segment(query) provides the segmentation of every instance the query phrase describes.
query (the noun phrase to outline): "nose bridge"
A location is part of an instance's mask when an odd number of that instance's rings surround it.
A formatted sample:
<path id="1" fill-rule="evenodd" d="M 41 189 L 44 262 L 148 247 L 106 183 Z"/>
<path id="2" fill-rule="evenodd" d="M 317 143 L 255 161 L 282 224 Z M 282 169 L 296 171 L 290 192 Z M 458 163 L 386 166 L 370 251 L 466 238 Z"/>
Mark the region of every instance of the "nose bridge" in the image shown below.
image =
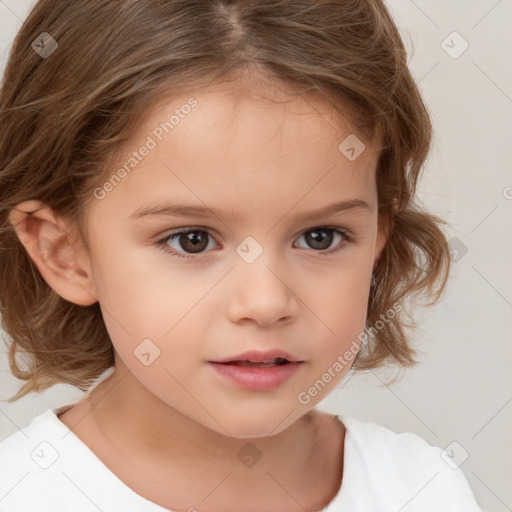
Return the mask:
<path id="1" fill-rule="evenodd" d="M 261 324 L 270 324 L 284 317 L 289 317 L 297 314 L 297 305 L 295 296 L 288 284 L 290 277 L 290 272 L 283 272 L 283 255 L 279 253 L 277 248 L 264 247 L 252 237 L 247 237 L 236 249 L 235 267 L 232 276 L 233 280 L 229 311 L 234 322 L 243 318 L 250 318 Z"/>

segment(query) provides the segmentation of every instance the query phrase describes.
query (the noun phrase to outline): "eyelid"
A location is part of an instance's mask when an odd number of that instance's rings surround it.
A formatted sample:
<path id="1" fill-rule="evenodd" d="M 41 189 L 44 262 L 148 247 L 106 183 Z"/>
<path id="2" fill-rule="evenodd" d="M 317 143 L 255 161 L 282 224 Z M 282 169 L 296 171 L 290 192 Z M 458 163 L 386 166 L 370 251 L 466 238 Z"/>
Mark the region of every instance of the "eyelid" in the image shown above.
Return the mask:
<path id="1" fill-rule="evenodd" d="M 177 228 L 166 234 L 163 238 L 159 238 L 155 243 L 157 247 L 174 256 L 191 260 L 196 260 L 206 255 L 208 252 L 196 253 L 198 254 L 180 252 L 170 248 L 167 243 L 172 237 L 176 237 L 183 233 L 188 233 L 196 231 L 204 231 L 219 245 L 218 239 L 211 234 L 211 229 L 199 226 L 185 226 L 187 227 Z M 344 240 L 334 247 L 330 249 L 317 251 L 313 249 L 309 249 L 310 252 L 316 253 L 320 256 L 324 255 L 326 256 L 341 250 L 346 246 L 354 243 L 357 239 L 350 230 L 344 227 L 329 225 L 315 225 L 313 227 L 301 230 L 294 238 L 295 239 L 310 231 L 319 230 L 331 230 L 343 236 Z M 308 249 L 300 247 L 300 249 Z"/>
<path id="2" fill-rule="evenodd" d="M 203 231 L 207 233 L 215 242 L 215 243 L 219 245 L 219 243 L 216 238 L 212 235 L 211 230 L 208 228 L 196 226 L 188 226 L 186 227 L 178 228 L 166 234 L 163 238 L 159 238 L 155 243 L 156 246 L 166 252 L 181 258 L 190 259 L 196 259 L 203 256 L 208 253 L 197 253 L 196 255 L 192 254 L 183 253 L 170 248 L 167 243 L 173 236 L 176 237 L 183 233 L 188 233 L 196 231 Z"/>

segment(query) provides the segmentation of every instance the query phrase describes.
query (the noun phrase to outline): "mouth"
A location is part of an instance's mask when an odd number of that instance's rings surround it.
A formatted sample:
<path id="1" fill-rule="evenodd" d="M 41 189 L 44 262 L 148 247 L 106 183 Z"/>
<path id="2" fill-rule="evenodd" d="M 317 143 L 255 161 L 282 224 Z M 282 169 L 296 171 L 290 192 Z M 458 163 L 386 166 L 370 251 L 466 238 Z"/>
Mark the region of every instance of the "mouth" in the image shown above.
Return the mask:
<path id="1" fill-rule="evenodd" d="M 282 385 L 294 375 L 305 361 L 293 361 L 280 357 L 272 359 L 263 359 L 259 361 L 253 361 L 245 359 L 234 359 L 230 361 L 209 361 L 209 365 L 214 371 L 224 382 L 228 381 L 238 387 L 246 390 L 259 391 L 267 391 L 277 388 Z"/>
<path id="2" fill-rule="evenodd" d="M 212 363 L 227 364 L 242 366 L 251 366 L 255 365 L 260 366 L 270 366 L 283 365 L 293 363 L 303 362 L 300 357 L 298 357 L 279 348 L 276 348 L 263 351 L 259 350 L 250 350 L 227 357 L 209 361 Z"/>
<path id="3" fill-rule="evenodd" d="M 267 360 L 259 362 L 255 362 L 248 360 L 237 360 L 225 362 L 219 362 L 216 364 L 230 365 L 244 367 L 267 367 L 280 366 L 285 365 L 291 362 L 284 358 L 275 358 L 273 359 Z"/>

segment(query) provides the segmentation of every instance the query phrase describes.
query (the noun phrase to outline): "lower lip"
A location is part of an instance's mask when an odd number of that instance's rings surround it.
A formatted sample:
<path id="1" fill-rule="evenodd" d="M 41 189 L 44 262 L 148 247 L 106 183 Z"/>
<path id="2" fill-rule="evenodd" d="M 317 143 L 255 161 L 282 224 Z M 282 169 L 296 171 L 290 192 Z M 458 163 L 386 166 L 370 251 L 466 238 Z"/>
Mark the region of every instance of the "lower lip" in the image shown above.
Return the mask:
<path id="1" fill-rule="evenodd" d="M 215 369 L 220 375 L 242 388 L 250 390 L 269 390 L 278 387 L 288 380 L 295 373 L 302 362 L 290 362 L 286 364 L 267 367 L 246 367 L 228 364 L 209 362 L 209 365 Z"/>

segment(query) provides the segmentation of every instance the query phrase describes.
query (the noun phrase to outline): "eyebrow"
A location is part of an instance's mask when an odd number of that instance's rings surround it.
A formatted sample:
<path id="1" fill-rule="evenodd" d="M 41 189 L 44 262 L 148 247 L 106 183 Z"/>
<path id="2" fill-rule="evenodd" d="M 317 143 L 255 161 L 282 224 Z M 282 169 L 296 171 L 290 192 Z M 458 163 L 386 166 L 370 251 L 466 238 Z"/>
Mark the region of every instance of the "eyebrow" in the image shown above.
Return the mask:
<path id="1" fill-rule="evenodd" d="M 154 216 L 166 216 L 188 218 L 210 218 L 213 216 L 223 219 L 227 218 L 236 220 L 240 218 L 239 214 L 234 210 L 224 210 L 213 208 L 173 203 L 160 203 L 154 205 L 144 206 L 134 211 L 129 217 L 137 219 Z M 351 199 L 328 205 L 318 209 L 302 213 L 296 216 L 297 218 L 311 219 L 328 216 L 335 213 L 349 211 L 361 211 L 374 212 L 369 203 L 361 199 Z"/>

